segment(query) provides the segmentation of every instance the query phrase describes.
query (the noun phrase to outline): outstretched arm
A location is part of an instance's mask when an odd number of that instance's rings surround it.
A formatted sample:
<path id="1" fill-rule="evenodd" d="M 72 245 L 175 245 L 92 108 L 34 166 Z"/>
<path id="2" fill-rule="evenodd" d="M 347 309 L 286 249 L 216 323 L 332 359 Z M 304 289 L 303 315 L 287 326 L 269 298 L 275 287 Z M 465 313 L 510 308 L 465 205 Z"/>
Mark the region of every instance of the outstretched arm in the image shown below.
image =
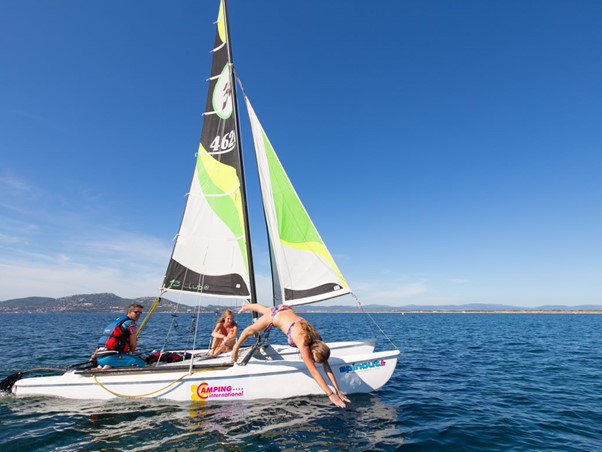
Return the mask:
<path id="1" fill-rule="evenodd" d="M 310 348 L 305 345 L 301 345 L 299 348 L 303 360 L 311 375 L 318 385 L 328 396 L 330 401 L 337 406 L 341 408 L 345 408 L 345 404 L 342 398 L 338 395 L 339 391 L 336 384 L 336 379 L 334 385 L 337 390 L 337 393 L 333 392 L 327 384 L 314 363 Z M 333 380 L 334 376 L 331 369 L 326 361 L 327 368 L 330 372 L 329 379 Z"/>
<path id="2" fill-rule="evenodd" d="M 336 378 L 328 361 L 324 361 L 323 366 L 324 370 L 335 389 L 338 396 L 343 402 L 346 402 L 351 403 L 351 402 L 347 397 L 340 389 L 336 380 Z"/>

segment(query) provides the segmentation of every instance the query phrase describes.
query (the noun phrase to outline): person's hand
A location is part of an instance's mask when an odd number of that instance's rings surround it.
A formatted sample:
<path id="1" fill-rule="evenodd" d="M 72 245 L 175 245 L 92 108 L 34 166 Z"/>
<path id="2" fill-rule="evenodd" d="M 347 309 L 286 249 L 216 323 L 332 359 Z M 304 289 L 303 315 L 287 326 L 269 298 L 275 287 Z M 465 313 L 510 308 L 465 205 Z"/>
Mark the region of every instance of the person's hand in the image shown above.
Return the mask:
<path id="1" fill-rule="evenodd" d="M 236 363 L 238 359 L 238 351 L 232 351 L 231 354 L 231 358 L 232 362 Z"/>
<path id="2" fill-rule="evenodd" d="M 339 393 L 337 393 L 340 399 L 344 402 L 351 403 L 351 402 L 347 397 L 345 394 L 340 391 L 337 392 Z"/>
<path id="3" fill-rule="evenodd" d="M 241 307 L 241 308 L 238 313 L 239 314 L 241 314 L 249 311 L 249 304 L 243 304 Z"/>
<path id="4" fill-rule="evenodd" d="M 329 395 L 329 399 L 332 403 L 341 408 L 345 408 L 346 406 L 344 402 L 339 396 L 337 393 L 333 392 Z"/>

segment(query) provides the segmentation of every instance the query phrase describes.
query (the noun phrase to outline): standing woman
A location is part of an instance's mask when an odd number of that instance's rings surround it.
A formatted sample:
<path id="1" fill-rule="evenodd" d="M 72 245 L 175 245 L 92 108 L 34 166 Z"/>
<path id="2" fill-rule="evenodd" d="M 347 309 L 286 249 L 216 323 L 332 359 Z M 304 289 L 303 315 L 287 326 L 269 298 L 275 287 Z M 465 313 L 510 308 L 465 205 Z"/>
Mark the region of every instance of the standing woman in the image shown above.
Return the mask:
<path id="1" fill-rule="evenodd" d="M 218 320 L 216 325 L 212 333 L 213 340 L 211 349 L 210 356 L 214 357 L 219 355 L 222 353 L 231 351 L 235 344 L 238 331 L 238 326 L 234 320 L 233 313 L 231 310 L 226 310 Z"/>
<path id="2" fill-rule="evenodd" d="M 278 327 L 287 337 L 289 346 L 298 348 L 302 358 L 312 377 L 329 398 L 332 403 L 342 408 L 346 407 L 345 402 L 351 403 L 344 393 L 340 390 L 333 372 L 328 362 L 330 355 L 330 349 L 322 340 L 317 331 L 305 320 L 297 315 L 293 309 L 288 306 L 282 305 L 272 308 L 257 304 L 244 304 L 239 312 L 256 312 L 262 316 L 244 330 L 239 339 L 233 347 L 231 356 L 233 361 L 237 361 L 239 348 L 249 336 L 261 333 L 272 326 Z M 325 372 L 336 391 L 332 391 L 318 370 L 315 363 L 321 363 Z"/>

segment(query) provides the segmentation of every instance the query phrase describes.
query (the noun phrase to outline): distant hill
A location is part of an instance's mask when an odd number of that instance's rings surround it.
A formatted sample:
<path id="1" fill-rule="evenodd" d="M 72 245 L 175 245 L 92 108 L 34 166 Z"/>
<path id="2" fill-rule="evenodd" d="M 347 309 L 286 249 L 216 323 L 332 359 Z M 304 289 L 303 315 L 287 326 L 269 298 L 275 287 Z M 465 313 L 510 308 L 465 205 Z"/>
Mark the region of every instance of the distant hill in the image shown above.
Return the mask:
<path id="1" fill-rule="evenodd" d="M 538 308 L 538 309 L 550 311 L 563 310 L 574 310 L 589 311 L 593 311 L 602 310 L 602 306 L 598 305 L 582 305 L 570 307 L 559 305 L 545 305 Z"/>
<path id="2" fill-rule="evenodd" d="M 6 309 L 13 308 L 19 308 L 25 306 L 29 308 L 44 308 L 48 306 L 54 306 L 56 301 L 54 298 L 44 297 L 30 297 L 26 298 L 8 300 L 1 302 L 0 306 Z"/>
<path id="3" fill-rule="evenodd" d="M 41 297 L 30 297 L 0 301 L 0 313 L 39 313 L 62 312 L 123 312 L 131 303 L 138 303 L 149 309 L 155 297 L 141 297 L 133 299 L 123 298 L 111 293 L 99 293 L 95 294 L 82 294 L 59 298 Z M 561 305 L 548 305 L 532 308 L 495 304 L 432 305 L 417 305 L 395 306 L 371 304 L 362 306 L 364 310 L 370 312 L 527 312 L 550 311 L 554 312 L 563 311 L 602 311 L 602 305 L 565 306 Z M 303 313 L 334 313 L 355 312 L 359 309 L 354 306 L 325 306 L 312 304 L 296 307 L 297 311 Z M 163 298 L 158 311 L 171 313 L 176 311 L 176 303 Z M 208 305 L 200 308 L 201 312 L 215 312 L 225 310 L 225 306 Z M 178 312 L 196 312 L 196 308 L 180 304 L 177 308 Z"/>
<path id="4" fill-rule="evenodd" d="M 25 313 L 76 312 L 123 312 L 130 304 L 135 303 L 139 304 L 147 308 L 153 303 L 154 297 L 141 297 L 133 299 L 123 298 L 111 293 L 100 293 L 96 294 L 82 294 L 59 298 L 39 297 L 30 297 L 17 299 L 13 299 L 0 302 L 0 312 Z M 167 299 L 163 299 L 157 312 L 174 312 L 176 304 Z M 194 308 L 182 305 L 178 307 L 178 312 L 195 312 Z M 207 307 L 206 310 L 211 313 L 213 308 Z"/>

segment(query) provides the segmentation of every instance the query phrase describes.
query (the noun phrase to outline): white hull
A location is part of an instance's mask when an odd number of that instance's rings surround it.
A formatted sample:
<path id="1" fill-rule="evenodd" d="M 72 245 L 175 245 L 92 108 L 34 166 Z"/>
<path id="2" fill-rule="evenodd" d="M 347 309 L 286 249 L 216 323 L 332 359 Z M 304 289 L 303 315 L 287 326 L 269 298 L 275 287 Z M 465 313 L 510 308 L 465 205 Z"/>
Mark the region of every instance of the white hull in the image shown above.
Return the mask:
<path id="1" fill-rule="evenodd" d="M 18 396 L 53 396 L 76 399 L 153 398 L 181 401 L 225 401 L 267 399 L 277 399 L 323 393 L 310 375 L 295 349 L 279 346 L 270 346 L 263 353 L 255 355 L 246 366 L 230 365 L 228 355 L 215 359 L 194 361 L 191 370 L 190 362 L 166 364 L 142 369 L 117 369 L 105 371 L 70 371 L 58 376 L 24 378 L 13 385 L 12 392 Z M 344 342 L 328 344 L 334 349 L 329 362 L 342 391 L 348 394 L 372 392 L 382 387 L 391 377 L 395 368 L 399 351 L 373 352 L 374 342 Z"/>

